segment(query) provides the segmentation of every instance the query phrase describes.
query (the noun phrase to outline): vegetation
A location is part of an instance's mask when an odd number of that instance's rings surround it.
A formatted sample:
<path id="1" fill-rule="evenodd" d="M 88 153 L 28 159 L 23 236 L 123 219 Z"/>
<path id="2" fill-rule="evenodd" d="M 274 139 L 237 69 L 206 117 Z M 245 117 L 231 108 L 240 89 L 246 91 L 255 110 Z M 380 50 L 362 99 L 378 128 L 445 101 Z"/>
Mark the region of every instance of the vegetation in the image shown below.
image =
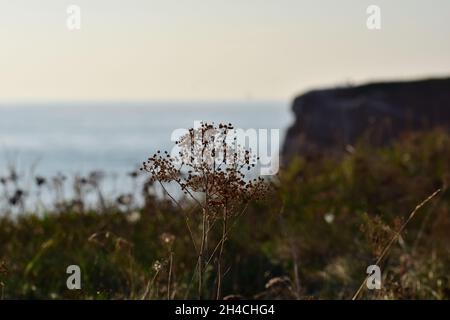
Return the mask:
<path id="1" fill-rule="evenodd" d="M 55 203 L 40 213 L 7 214 L 16 210 L 30 211 L 22 203 L 28 192 L 20 187 L 20 178 L 13 172 L 1 179 L 3 214 L 0 218 L 0 289 L 2 298 L 77 299 L 169 299 L 200 298 L 309 299 L 352 299 L 366 276 L 366 267 L 379 261 L 383 276 L 381 290 L 362 290 L 356 298 L 369 299 L 450 299 L 450 195 L 448 189 L 450 178 L 450 136 L 442 132 L 430 132 L 405 136 L 393 145 L 382 148 L 373 148 L 361 143 L 339 158 L 317 157 L 313 159 L 297 158 L 281 171 L 278 177 L 270 181 L 253 181 L 247 177 L 247 170 L 252 170 L 251 161 L 246 152 L 227 170 L 217 170 L 217 163 L 204 160 L 177 167 L 169 154 L 157 153 L 144 164 L 145 180 L 141 187 L 142 203 L 137 202 L 135 191 L 122 195 L 113 201 L 102 194 L 98 174 L 76 179 L 72 198 L 55 195 Z M 73 264 L 80 265 L 82 272 L 82 290 L 68 290 L 66 286 L 66 267 Z M 171 184 L 178 185 L 185 195 L 160 194 L 161 188 Z M 36 177 L 35 185 L 40 188 L 53 183 L 54 179 Z M 416 206 L 431 195 L 430 199 L 415 210 Z M 229 125 L 214 129 L 227 131 Z M 96 200 L 89 203 L 88 197 L 93 195 Z"/>

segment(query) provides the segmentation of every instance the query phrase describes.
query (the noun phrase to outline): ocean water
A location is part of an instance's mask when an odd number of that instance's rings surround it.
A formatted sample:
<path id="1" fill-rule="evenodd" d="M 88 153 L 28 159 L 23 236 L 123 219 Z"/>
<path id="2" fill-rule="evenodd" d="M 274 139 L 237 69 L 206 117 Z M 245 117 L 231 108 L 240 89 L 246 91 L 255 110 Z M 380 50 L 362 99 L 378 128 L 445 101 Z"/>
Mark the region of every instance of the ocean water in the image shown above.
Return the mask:
<path id="1" fill-rule="evenodd" d="M 60 172 L 66 175 L 82 175 L 95 170 L 100 170 L 108 174 L 122 175 L 136 168 L 157 149 L 168 150 L 172 149 L 171 134 L 177 128 L 191 128 L 196 120 L 223 122 L 230 122 L 236 127 L 244 129 L 280 129 L 280 138 L 284 139 L 285 132 L 292 121 L 292 116 L 288 102 L 259 102 L 183 103 L 88 103 L 34 104 L 0 104 L 0 175 L 5 172 L 9 166 L 13 166 L 20 172 L 31 172 L 44 176 L 52 176 Z"/>

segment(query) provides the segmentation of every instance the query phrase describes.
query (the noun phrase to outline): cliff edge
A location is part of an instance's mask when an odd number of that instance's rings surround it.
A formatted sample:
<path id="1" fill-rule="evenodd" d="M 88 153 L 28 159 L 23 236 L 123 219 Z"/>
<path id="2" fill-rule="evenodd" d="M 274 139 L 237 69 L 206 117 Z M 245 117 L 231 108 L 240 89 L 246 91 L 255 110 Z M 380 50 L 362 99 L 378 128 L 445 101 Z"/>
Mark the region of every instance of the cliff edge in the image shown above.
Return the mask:
<path id="1" fill-rule="evenodd" d="M 288 129 L 283 148 L 283 160 L 288 160 L 295 155 L 308 155 L 325 152 L 343 152 L 348 145 L 353 145 L 363 137 L 370 143 L 378 145 L 386 144 L 405 132 L 436 128 L 450 129 L 450 78 L 400 82 L 386 82 L 374 83 L 353 87 L 339 88 L 310 91 L 296 98 L 293 103 L 293 111 L 295 115 L 295 123 Z"/>

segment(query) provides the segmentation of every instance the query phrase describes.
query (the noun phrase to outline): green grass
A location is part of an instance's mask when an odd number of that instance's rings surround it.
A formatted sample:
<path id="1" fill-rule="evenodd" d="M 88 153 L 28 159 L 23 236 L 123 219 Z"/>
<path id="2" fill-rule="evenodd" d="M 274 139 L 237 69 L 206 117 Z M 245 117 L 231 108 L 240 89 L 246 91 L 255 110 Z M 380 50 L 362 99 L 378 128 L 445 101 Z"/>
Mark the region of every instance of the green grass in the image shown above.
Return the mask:
<path id="1" fill-rule="evenodd" d="M 364 279 L 367 266 L 375 262 L 381 251 L 418 203 L 441 187 L 443 191 L 416 214 L 381 266 L 383 276 L 382 289 L 378 291 L 363 291 L 360 298 L 371 299 L 450 299 L 450 195 L 447 188 L 450 178 L 450 137 L 442 131 L 406 136 L 393 146 L 375 149 L 364 145 L 356 146 L 354 152 L 339 159 L 320 158 L 307 160 L 298 157 L 282 170 L 270 195 L 263 202 L 251 204 L 235 226 L 232 235 L 226 244 L 223 295 L 238 294 L 250 298 L 312 298 L 350 299 Z M 168 199 L 149 198 L 139 210 L 140 220 L 131 221 L 129 212 L 111 205 L 105 210 L 48 212 L 43 215 L 28 213 L 15 218 L 0 217 L 0 275 L 3 298 L 38 299 L 141 299 L 167 299 L 168 273 L 172 277 L 170 285 L 171 299 L 196 298 L 195 271 L 197 258 L 181 210 Z M 69 291 L 66 287 L 66 267 L 73 264 L 80 265 L 82 272 L 82 290 Z M 205 297 L 214 298 L 215 278 L 213 262 L 205 272 Z M 201 215 L 193 204 L 186 203 L 190 208 L 191 225 L 198 229 L 201 222 Z M 287 277 L 284 285 L 266 287 L 267 282 L 276 277 Z M 160 238 L 165 233 L 175 236 L 172 248 L 168 248 Z M 168 268 L 172 251 L 173 267 Z M 217 232 L 212 237 L 221 237 Z"/>

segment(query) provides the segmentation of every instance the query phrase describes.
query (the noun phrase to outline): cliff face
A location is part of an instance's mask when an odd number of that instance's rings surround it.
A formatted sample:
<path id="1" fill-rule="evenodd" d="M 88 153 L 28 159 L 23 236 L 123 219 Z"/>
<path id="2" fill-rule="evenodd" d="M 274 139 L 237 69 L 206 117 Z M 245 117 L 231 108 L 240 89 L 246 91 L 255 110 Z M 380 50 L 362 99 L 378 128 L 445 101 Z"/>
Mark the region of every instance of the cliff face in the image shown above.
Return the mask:
<path id="1" fill-rule="evenodd" d="M 450 78 L 405 82 L 397 82 L 375 83 L 354 87 L 312 91 L 298 97 L 294 100 L 293 109 L 296 119 L 294 124 L 288 130 L 283 149 L 283 156 L 285 160 L 296 154 L 309 155 L 322 152 L 342 152 L 347 145 L 352 145 L 364 136 L 369 143 L 376 144 L 385 144 L 407 131 L 414 131 L 439 127 L 450 129 Z"/>

